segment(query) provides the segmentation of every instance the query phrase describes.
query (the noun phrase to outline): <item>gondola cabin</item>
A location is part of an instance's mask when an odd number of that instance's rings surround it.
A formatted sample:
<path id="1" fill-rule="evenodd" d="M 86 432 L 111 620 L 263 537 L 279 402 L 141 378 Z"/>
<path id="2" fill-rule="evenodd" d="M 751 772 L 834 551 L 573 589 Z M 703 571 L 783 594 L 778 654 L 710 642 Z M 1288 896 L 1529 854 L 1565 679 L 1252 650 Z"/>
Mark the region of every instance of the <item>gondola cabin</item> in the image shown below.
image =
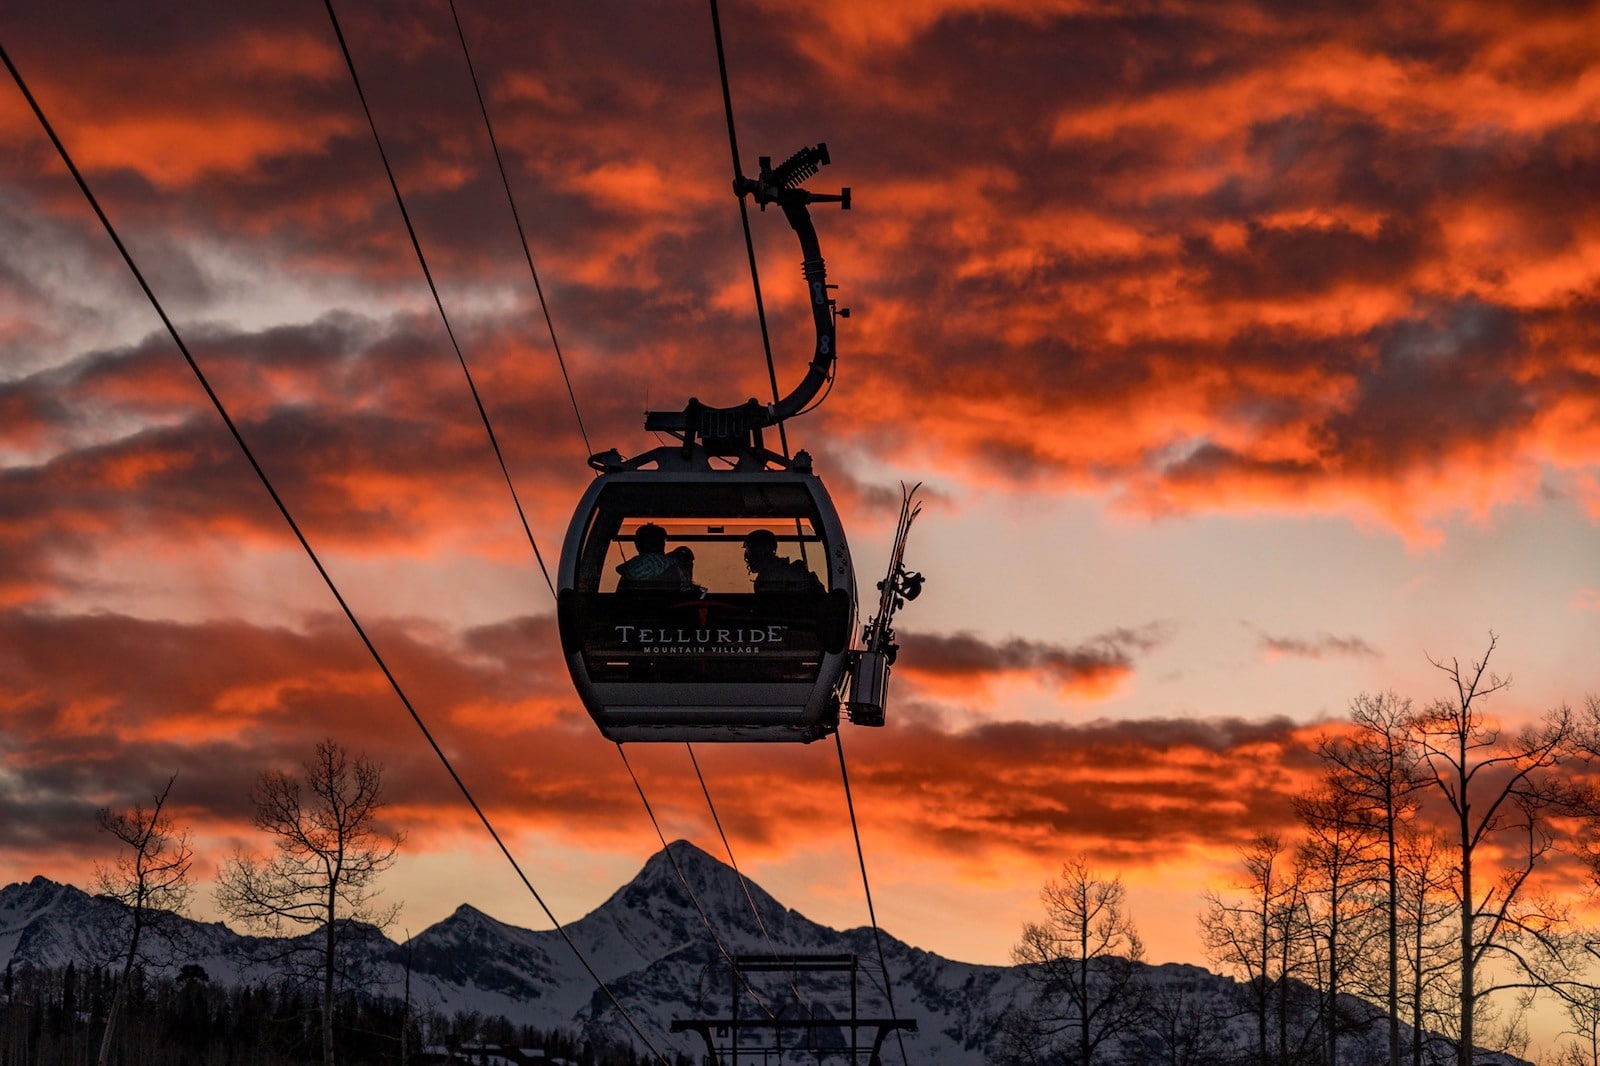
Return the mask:
<path id="1" fill-rule="evenodd" d="M 645 430 L 680 441 L 625 460 L 615 450 L 589 457 L 598 475 L 579 503 L 564 542 L 556 594 L 562 650 L 581 700 L 605 737 L 614 741 L 811 741 L 837 732 L 847 687 L 851 722 L 881 726 L 889 618 L 881 613 L 871 627 L 876 643 L 857 652 L 850 648 L 856 625 L 855 579 L 843 529 L 831 500 L 803 450 L 790 459 L 765 448 L 763 432 L 811 409 L 831 382 L 837 354 L 835 318 L 849 314 L 835 305 L 808 205 L 822 201 L 849 207 L 849 189 L 837 195 L 813 194 L 800 184 L 829 161 L 825 144 L 802 149 L 776 167 L 763 156 L 759 178 L 736 178 L 733 191 L 761 205 L 777 204 L 799 239 L 816 341 L 805 376 L 789 394 L 767 405 L 752 399 L 736 407 L 710 407 L 692 397 L 681 411 L 647 411 Z"/>
<path id="2" fill-rule="evenodd" d="M 604 736 L 614 741 L 810 741 L 836 731 L 851 636 L 855 628 L 854 575 L 842 526 L 825 488 L 806 463 L 805 468 L 689 471 L 620 470 L 597 477 L 579 504 L 564 543 L 558 581 L 558 618 L 562 647 L 577 693 Z"/>

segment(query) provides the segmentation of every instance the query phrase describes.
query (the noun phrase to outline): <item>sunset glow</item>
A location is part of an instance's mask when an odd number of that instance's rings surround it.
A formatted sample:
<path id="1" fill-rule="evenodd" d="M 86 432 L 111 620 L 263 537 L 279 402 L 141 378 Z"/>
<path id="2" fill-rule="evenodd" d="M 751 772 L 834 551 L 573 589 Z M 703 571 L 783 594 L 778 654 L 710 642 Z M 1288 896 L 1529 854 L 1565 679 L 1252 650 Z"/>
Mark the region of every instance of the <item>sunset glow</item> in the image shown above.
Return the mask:
<path id="1" fill-rule="evenodd" d="M 1077 853 L 1128 881 L 1153 961 L 1204 961 L 1191 917 L 1254 833 L 1295 829 L 1288 797 L 1316 783 L 1315 746 L 1363 692 L 1448 696 L 1430 657 L 1494 655 L 1516 682 L 1490 709 L 1514 724 L 1600 688 L 1600 9 L 1567 6 L 1536 14 L 1468 0 L 1425 8 L 963 2 L 723 6 L 743 168 L 825 140 L 834 161 L 810 185 L 853 188 L 853 210 L 813 210 L 840 307 L 838 377 L 823 405 L 785 428 L 834 493 L 851 540 L 865 617 L 887 557 L 901 482 L 925 485 L 907 562 L 928 584 L 902 614 L 888 725 L 842 735 L 880 924 L 908 943 L 968 961 L 1004 963 L 1046 880 Z M 534 555 L 418 262 L 322 7 L 174 7 L 152 22 L 138 5 L 20 5 L 0 16 L 3 43 L 267 474 L 438 741 L 564 920 L 582 916 L 661 846 L 625 768 L 572 695 L 546 580 L 596 451 L 654 448 L 642 412 L 771 396 L 735 200 L 710 23 L 703 5 L 458 4 L 568 376 L 557 361 L 447 6 L 345 2 L 337 10 L 409 215 L 529 520 Z M 42 875 L 83 884 L 103 851 L 94 809 L 145 800 L 177 771 L 172 803 L 194 828 L 207 872 L 249 834 L 248 785 L 264 769 L 293 767 L 326 735 L 386 765 L 395 815 L 412 833 L 388 887 L 416 931 L 467 901 L 514 925 L 544 926 L 292 536 L 10 80 L 0 113 L 0 884 Z M 695 749 L 740 868 L 791 907 L 840 927 L 868 921 L 832 743 Z M 781 392 L 803 373 L 811 341 L 793 240 L 779 212 L 750 209 Z M 727 855 L 683 745 L 627 748 L 666 833 Z"/>

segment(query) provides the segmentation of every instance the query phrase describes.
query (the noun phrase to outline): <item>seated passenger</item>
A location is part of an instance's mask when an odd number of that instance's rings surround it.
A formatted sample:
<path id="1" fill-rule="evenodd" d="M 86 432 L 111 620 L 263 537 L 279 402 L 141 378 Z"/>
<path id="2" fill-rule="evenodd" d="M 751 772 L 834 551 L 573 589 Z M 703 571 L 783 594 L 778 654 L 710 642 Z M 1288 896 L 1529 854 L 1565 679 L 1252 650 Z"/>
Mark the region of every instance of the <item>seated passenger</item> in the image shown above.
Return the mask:
<path id="1" fill-rule="evenodd" d="M 747 569 L 753 577 L 753 590 L 758 593 L 780 591 L 822 591 L 822 585 L 818 577 L 801 561 L 777 556 L 777 537 L 768 529 L 756 529 L 744 537 L 744 555 Z"/>
<path id="2" fill-rule="evenodd" d="M 674 562 L 681 576 L 680 589 L 694 592 L 703 597 L 706 591 L 703 587 L 694 583 L 693 572 L 695 558 L 691 549 L 686 546 L 679 546 L 668 553 L 668 558 Z"/>
<path id="3" fill-rule="evenodd" d="M 633 539 L 639 554 L 615 567 L 619 575 L 617 591 L 633 591 L 651 589 L 688 589 L 692 587 L 693 553 L 686 547 L 679 547 L 669 554 L 665 551 L 666 531 L 655 523 L 646 523 L 638 528 Z"/>

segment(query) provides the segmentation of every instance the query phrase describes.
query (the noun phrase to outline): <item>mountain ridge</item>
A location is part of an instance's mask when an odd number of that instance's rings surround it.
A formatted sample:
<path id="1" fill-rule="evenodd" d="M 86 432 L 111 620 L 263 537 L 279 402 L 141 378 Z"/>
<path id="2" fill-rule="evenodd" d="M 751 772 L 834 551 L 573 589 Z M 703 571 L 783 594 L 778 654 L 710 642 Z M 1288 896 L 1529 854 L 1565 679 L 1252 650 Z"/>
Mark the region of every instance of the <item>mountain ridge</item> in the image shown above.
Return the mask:
<path id="1" fill-rule="evenodd" d="M 372 992 L 400 999 L 409 987 L 413 1008 L 444 1012 L 475 1011 L 548 1030 L 572 1030 L 591 1038 L 628 1039 L 636 1030 L 655 1046 L 697 1057 L 706 1049 L 697 1035 L 670 1032 L 671 1020 L 726 1016 L 731 1006 L 728 955 L 854 955 L 859 967 L 853 996 L 848 975 L 833 973 L 746 975 L 748 994 L 775 1016 L 841 1017 L 854 1001 L 860 1017 L 915 1018 L 919 1029 L 902 1037 L 914 1060 L 973 1066 L 999 1060 L 1003 1045 L 1000 1016 L 1029 999 L 1035 987 L 1021 967 L 955 962 L 864 926 L 839 931 L 811 921 L 691 842 L 678 840 L 649 858 L 638 873 L 593 910 L 558 930 L 531 930 L 504 922 L 467 903 L 402 943 L 373 930 L 350 946 Z M 0 966 L 110 965 L 124 949 L 123 912 L 117 903 L 41 877 L 0 888 Z M 158 963 L 175 970 L 199 964 L 212 981 L 238 985 L 277 981 L 285 952 L 312 943 L 318 934 L 269 939 L 237 932 L 222 923 L 181 920 L 184 936 Z M 1212 1006 L 1224 1005 L 1239 987 L 1232 980 L 1183 963 L 1146 967 L 1153 983 L 1181 990 Z M 1226 1022 L 1225 1041 L 1242 1050 L 1252 1039 L 1244 1027 Z"/>

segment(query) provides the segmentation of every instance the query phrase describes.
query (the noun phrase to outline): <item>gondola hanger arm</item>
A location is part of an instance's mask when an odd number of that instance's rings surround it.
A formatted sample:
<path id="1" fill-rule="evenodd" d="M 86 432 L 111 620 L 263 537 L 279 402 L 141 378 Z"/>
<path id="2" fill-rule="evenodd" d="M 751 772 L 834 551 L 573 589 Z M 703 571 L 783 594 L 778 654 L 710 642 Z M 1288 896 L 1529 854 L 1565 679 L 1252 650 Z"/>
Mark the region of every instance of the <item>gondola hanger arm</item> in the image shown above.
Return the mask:
<path id="1" fill-rule="evenodd" d="M 645 429 L 670 434 L 682 442 L 682 452 L 699 456 L 737 456 L 741 465 L 787 464 L 783 458 L 764 449 L 760 432 L 808 409 L 830 379 L 836 360 L 836 319 L 848 316 L 848 309 L 839 309 L 826 279 L 826 268 L 809 208 L 812 203 L 839 203 L 842 209 L 850 209 L 850 190 L 844 187 L 839 194 L 818 194 L 805 189 L 802 183 L 830 161 L 825 143 L 801 149 L 774 168 L 769 157 L 761 157 L 759 174 L 753 178 L 740 175 L 733 180 L 733 191 L 740 197 L 750 196 L 763 211 L 768 204 L 777 204 L 797 236 L 802 249 L 802 265 L 816 336 L 814 351 L 805 376 L 789 394 L 769 405 L 752 399 L 733 407 L 713 407 L 692 398 L 682 410 L 646 412 Z"/>

